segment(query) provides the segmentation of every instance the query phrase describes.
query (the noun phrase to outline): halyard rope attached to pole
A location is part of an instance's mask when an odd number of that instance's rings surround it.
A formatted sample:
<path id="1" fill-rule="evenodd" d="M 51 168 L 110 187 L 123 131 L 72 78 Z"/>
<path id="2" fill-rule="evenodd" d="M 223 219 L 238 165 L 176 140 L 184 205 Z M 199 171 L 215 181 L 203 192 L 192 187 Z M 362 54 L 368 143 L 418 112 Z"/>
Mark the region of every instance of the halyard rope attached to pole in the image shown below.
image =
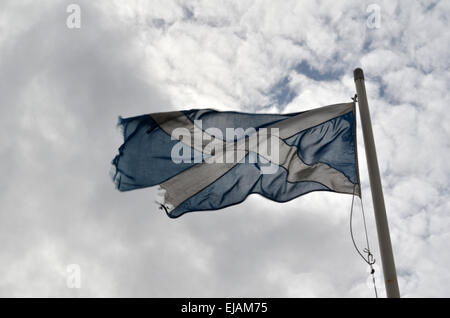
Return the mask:
<path id="1" fill-rule="evenodd" d="M 375 263 L 375 259 L 373 255 L 370 250 L 370 247 L 366 222 L 365 215 L 362 198 L 360 198 L 362 215 L 363 219 L 364 228 L 366 241 L 366 245 L 367 247 L 363 249 L 363 252 L 367 254 L 367 259 L 359 249 L 354 238 L 353 231 L 352 221 L 353 217 L 353 210 L 356 184 L 355 183 L 353 190 L 352 200 L 350 214 L 350 232 L 352 241 L 355 248 L 358 253 L 365 262 L 369 265 L 370 269 L 370 273 L 372 277 L 373 287 L 374 287 L 375 297 L 378 298 L 375 276 L 375 270 L 373 266 Z"/>

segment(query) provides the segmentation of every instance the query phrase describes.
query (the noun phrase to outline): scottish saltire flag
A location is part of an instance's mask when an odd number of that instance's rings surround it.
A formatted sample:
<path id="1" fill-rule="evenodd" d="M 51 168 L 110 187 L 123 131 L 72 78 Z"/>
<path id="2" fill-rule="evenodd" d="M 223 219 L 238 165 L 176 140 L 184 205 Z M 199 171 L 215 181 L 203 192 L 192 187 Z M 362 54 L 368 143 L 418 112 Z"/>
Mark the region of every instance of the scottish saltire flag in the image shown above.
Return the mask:
<path id="1" fill-rule="evenodd" d="M 113 179 L 120 192 L 158 185 L 164 190 L 164 198 L 160 204 L 171 218 L 178 217 L 187 212 L 215 210 L 240 203 L 250 194 L 256 193 L 275 201 L 284 202 L 313 191 L 328 191 L 359 195 L 360 191 L 357 164 L 355 103 L 347 103 L 327 106 L 303 112 L 286 114 L 254 114 L 228 111 L 222 112 L 210 109 L 198 109 L 150 114 L 118 120 L 123 132 L 124 142 L 113 162 Z"/>

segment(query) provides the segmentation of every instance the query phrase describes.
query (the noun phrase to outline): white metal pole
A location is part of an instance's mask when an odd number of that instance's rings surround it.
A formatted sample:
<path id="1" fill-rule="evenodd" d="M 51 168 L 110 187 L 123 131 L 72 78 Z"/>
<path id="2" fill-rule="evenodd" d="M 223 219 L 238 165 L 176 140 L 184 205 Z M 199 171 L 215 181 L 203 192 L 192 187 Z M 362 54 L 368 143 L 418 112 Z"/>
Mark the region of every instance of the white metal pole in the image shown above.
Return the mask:
<path id="1" fill-rule="evenodd" d="M 363 70 L 360 68 L 354 69 L 354 77 L 356 88 L 362 127 L 367 162 L 373 203 L 380 251 L 386 291 L 388 298 L 399 298 L 400 296 L 395 265 L 392 248 L 387 217 L 385 207 L 381 181 L 372 127 L 365 86 Z"/>

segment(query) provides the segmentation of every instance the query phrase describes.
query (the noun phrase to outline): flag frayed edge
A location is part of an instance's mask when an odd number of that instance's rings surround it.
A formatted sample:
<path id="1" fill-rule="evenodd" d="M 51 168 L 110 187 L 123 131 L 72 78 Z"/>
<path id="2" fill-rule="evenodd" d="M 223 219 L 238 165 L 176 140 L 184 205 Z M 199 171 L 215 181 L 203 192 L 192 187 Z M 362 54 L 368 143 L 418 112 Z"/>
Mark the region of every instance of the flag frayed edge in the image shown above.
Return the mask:
<path id="1" fill-rule="evenodd" d="M 128 123 L 128 120 L 122 117 L 123 116 L 118 116 L 118 121 L 116 125 L 116 127 L 120 130 L 125 142 L 125 133 L 126 127 Z"/>
<path id="2" fill-rule="evenodd" d="M 120 131 L 123 138 L 123 142 L 119 148 L 118 149 L 118 153 L 113 159 L 111 163 L 111 167 L 109 173 L 111 178 L 114 183 L 116 188 L 120 191 L 122 191 L 120 188 L 121 173 L 119 169 L 118 170 L 118 165 L 120 157 L 123 155 L 123 149 L 126 142 L 125 138 L 125 134 L 127 123 L 128 125 L 128 120 L 124 119 L 123 117 L 119 116 L 118 119 L 116 126 Z"/>
<path id="3" fill-rule="evenodd" d="M 160 207 L 160 209 L 164 210 L 168 216 L 172 218 L 174 216 L 170 213 L 174 210 L 174 206 L 168 201 L 169 196 L 166 189 L 165 190 L 162 186 L 158 186 L 157 191 L 157 197 L 159 198 L 156 202 Z"/>
<path id="4" fill-rule="evenodd" d="M 124 118 L 119 115 L 118 120 L 116 127 L 120 130 L 123 139 L 123 143 L 118 149 L 118 153 L 111 162 L 111 166 L 109 174 L 116 187 L 120 192 L 124 190 L 120 188 L 121 182 L 122 173 L 118 167 L 119 161 L 123 153 L 126 142 L 127 142 L 126 133 L 127 126 L 131 120 L 135 118 Z M 175 217 L 170 213 L 175 209 L 174 205 L 170 203 L 170 195 L 166 192 L 168 191 L 161 186 L 157 187 L 157 197 L 160 197 L 156 202 L 160 209 L 164 210 L 168 216 L 172 218 Z"/>

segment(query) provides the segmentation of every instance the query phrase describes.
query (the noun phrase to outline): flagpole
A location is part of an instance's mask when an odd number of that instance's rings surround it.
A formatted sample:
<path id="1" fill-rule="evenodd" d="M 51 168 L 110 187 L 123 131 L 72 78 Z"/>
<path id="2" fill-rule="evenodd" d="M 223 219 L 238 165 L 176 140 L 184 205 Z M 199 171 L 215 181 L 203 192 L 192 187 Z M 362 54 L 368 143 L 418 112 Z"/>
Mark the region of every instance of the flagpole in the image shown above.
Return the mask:
<path id="1" fill-rule="evenodd" d="M 365 86 L 363 70 L 357 67 L 354 71 L 354 79 L 356 87 L 358 101 L 364 142 L 369 175 L 373 203 L 380 251 L 386 291 L 388 298 L 399 298 L 400 296 L 395 265 L 392 248 L 387 217 L 385 207 L 381 181 L 372 128 L 372 127 Z"/>

